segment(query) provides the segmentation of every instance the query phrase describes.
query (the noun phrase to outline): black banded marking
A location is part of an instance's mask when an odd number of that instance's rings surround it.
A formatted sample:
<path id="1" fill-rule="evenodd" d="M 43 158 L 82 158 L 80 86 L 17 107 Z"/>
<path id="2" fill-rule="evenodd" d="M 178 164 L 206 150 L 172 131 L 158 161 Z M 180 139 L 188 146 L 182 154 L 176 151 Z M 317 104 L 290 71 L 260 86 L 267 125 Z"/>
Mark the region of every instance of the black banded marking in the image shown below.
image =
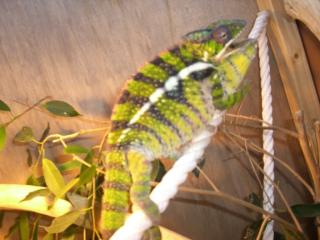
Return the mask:
<path id="1" fill-rule="evenodd" d="M 208 68 L 203 70 L 192 72 L 189 76 L 189 77 L 197 81 L 199 81 L 203 80 L 207 78 L 213 73 L 214 69 L 212 68 Z"/>
<path id="2" fill-rule="evenodd" d="M 151 63 L 157 66 L 165 71 L 168 75 L 169 76 L 173 76 L 177 74 L 178 72 L 175 67 L 175 66 L 170 64 L 166 62 L 161 58 L 160 57 L 156 57 L 152 62 L 151 60 Z"/>
<path id="3" fill-rule="evenodd" d="M 118 101 L 118 104 L 122 104 L 125 103 L 130 102 L 134 104 L 139 107 L 140 107 L 145 103 L 149 101 L 148 97 L 138 96 L 132 95 L 128 90 L 124 90 L 121 96 Z"/>
<path id="4" fill-rule="evenodd" d="M 159 121 L 165 125 L 171 128 L 174 133 L 178 136 L 181 141 L 183 138 L 182 134 L 180 132 L 179 128 L 172 123 L 172 122 L 165 118 L 161 112 L 159 111 L 155 105 L 152 105 L 148 111 L 153 118 Z"/>
<path id="5" fill-rule="evenodd" d="M 115 189 L 119 191 L 123 191 L 126 192 L 130 190 L 130 185 L 125 184 L 120 182 L 113 182 L 105 181 L 103 184 L 104 189 Z"/>
<path id="6" fill-rule="evenodd" d="M 150 128 L 147 126 L 137 122 L 131 125 L 130 126 L 131 129 L 135 129 L 147 132 L 148 133 L 155 137 L 160 144 L 163 145 L 164 145 L 164 143 L 161 137 L 154 129 Z"/>
<path id="7" fill-rule="evenodd" d="M 105 211 L 114 212 L 123 212 L 127 211 L 127 207 L 125 206 L 115 205 L 111 205 L 108 203 L 103 203 L 103 209 L 107 210 Z"/>
<path id="8" fill-rule="evenodd" d="M 142 82 L 151 84 L 156 88 L 163 87 L 165 82 L 155 79 L 145 76 L 143 73 L 139 72 L 137 73 L 133 76 L 133 78 L 134 80 Z"/>
<path id="9" fill-rule="evenodd" d="M 197 62 L 197 60 L 195 59 L 187 59 L 181 54 L 180 47 L 178 46 L 176 46 L 171 49 L 169 49 L 169 52 L 179 58 L 180 58 L 180 60 L 184 63 L 186 67 L 192 64 L 193 63 Z"/>
<path id="10" fill-rule="evenodd" d="M 204 117 L 202 115 L 198 109 L 194 106 L 185 98 L 184 91 L 183 81 L 179 81 L 178 85 L 174 90 L 166 91 L 164 95 L 164 97 L 168 98 L 168 99 L 176 101 L 176 102 L 184 105 L 194 113 L 199 119 L 203 124 L 205 121 Z M 187 121 L 187 117 L 184 117 L 186 115 L 183 115 L 185 121 L 189 124 L 191 123 L 191 121 Z"/>

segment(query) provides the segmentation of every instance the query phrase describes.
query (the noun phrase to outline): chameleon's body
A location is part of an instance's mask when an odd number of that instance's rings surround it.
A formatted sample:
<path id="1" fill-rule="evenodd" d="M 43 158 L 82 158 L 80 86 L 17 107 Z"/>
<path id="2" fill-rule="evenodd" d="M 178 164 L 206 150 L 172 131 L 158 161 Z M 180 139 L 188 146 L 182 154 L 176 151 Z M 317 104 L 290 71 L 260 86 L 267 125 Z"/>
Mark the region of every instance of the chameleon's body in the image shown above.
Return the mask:
<path id="1" fill-rule="evenodd" d="M 123 225 L 130 201 L 134 206 L 139 207 L 156 223 L 159 219 L 159 212 L 154 203 L 149 199 L 150 187 L 151 161 L 161 157 L 174 158 L 179 156 L 179 149 L 194 137 L 200 131 L 206 128 L 216 108 L 225 109 L 230 107 L 239 100 L 241 93 L 238 88 L 255 54 L 255 45 L 254 41 L 248 41 L 219 63 L 212 63 L 213 57 L 223 49 L 224 45 L 229 43 L 237 36 L 244 26 L 244 21 L 221 21 L 211 25 L 207 29 L 190 33 L 182 44 L 162 53 L 149 63 L 145 65 L 128 82 L 120 97 L 111 117 L 112 127 L 107 140 L 109 147 L 105 164 L 106 170 L 104 187 L 103 206 L 100 227 L 103 234 L 107 236 Z"/>

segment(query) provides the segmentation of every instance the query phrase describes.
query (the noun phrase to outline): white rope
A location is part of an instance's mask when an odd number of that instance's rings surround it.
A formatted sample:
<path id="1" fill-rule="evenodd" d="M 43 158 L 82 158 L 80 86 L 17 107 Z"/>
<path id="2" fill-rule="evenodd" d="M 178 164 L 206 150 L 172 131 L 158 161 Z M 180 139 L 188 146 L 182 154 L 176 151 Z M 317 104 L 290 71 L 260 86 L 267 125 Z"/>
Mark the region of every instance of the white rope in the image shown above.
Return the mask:
<path id="1" fill-rule="evenodd" d="M 262 27 L 258 27 L 261 31 L 257 34 L 258 30 L 253 29 L 249 36 L 256 38 L 259 36 L 258 40 L 259 50 L 259 59 L 260 69 L 261 87 L 262 109 L 262 118 L 264 121 L 263 126 L 268 125 L 264 123 L 273 124 L 272 109 L 271 80 L 270 71 L 268 49 L 268 40 L 266 34 L 266 26 L 269 13 L 264 11 L 259 14 L 255 25 L 261 25 Z M 274 188 L 273 184 L 274 178 L 274 163 L 273 158 L 269 155 L 265 154 L 263 155 L 264 167 L 264 172 L 266 176 L 264 176 L 263 189 L 263 209 L 271 213 L 275 212 L 274 211 Z M 265 129 L 267 130 L 263 130 L 263 149 L 267 152 L 273 155 L 274 153 L 274 149 L 273 130 Z M 273 228 L 274 222 L 270 221 L 267 225 L 263 236 L 263 240 L 272 240 L 274 236 Z"/>
<path id="2" fill-rule="evenodd" d="M 222 121 L 224 115 L 224 111 L 219 111 L 217 109 L 213 116 L 211 123 L 212 129 L 205 130 L 195 137 L 192 141 L 184 150 L 182 156 L 178 159 L 170 170 L 166 174 L 158 185 L 153 190 L 150 197 L 158 207 L 161 214 L 164 211 L 168 205 L 170 199 L 174 197 L 178 190 L 179 185 L 185 181 L 189 172 L 191 172 L 196 166 L 198 161 L 202 156 L 206 147 L 207 147 L 216 131 L 218 126 Z M 126 220 L 124 225 L 119 229 L 115 233 L 111 238 L 111 240 L 140 240 L 144 232 L 152 226 L 151 220 L 146 216 L 142 210 L 134 206 L 133 208 L 133 212 Z M 261 16 L 266 13 L 262 12 L 258 17 L 254 27 L 255 33 L 250 37 L 258 37 L 265 27 L 267 19 L 263 20 Z M 259 18 L 259 26 L 257 26 Z"/>

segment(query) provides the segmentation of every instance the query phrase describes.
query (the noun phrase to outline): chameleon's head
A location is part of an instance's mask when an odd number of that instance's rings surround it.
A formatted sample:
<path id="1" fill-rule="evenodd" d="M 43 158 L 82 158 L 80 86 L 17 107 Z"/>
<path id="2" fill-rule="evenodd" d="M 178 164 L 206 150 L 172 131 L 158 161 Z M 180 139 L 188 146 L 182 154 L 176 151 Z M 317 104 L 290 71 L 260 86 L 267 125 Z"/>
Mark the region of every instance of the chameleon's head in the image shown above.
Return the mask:
<path id="1" fill-rule="evenodd" d="M 225 46 L 229 46 L 240 34 L 244 28 L 247 23 L 243 20 L 220 20 L 209 25 L 205 28 L 194 31 L 189 33 L 184 36 L 185 44 L 188 50 L 194 52 L 195 56 L 201 58 L 199 59 L 207 60 L 211 59 L 214 55 L 218 54 Z"/>
<path id="2" fill-rule="evenodd" d="M 214 63 L 216 71 L 209 80 L 211 81 L 212 85 L 212 92 L 213 102 L 215 106 L 220 109 L 224 109 L 232 107 L 236 103 L 241 100 L 243 96 L 247 90 L 247 84 L 243 85 L 243 81 L 248 69 L 250 66 L 256 54 L 256 40 L 248 39 L 236 45 L 234 49 L 222 55 L 222 56 L 218 61 Z"/>

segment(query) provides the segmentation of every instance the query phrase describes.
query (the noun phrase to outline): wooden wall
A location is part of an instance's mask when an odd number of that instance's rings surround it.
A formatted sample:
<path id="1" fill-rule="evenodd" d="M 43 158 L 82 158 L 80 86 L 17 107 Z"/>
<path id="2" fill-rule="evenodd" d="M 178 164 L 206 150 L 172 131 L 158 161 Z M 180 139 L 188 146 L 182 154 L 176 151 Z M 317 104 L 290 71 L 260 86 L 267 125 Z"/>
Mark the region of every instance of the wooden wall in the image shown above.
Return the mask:
<path id="1" fill-rule="evenodd" d="M 92 1 L 76 0 L 1 0 L 0 5 L 0 98 L 8 103 L 16 114 L 25 107 L 21 103 L 30 105 L 45 96 L 50 96 L 70 103 L 89 119 L 106 120 L 126 79 L 140 66 L 161 51 L 179 41 L 181 35 L 222 18 L 239 18 L 248 20 L 247 34 L 255 18 L 257 11 L 255 0 L 197 0 L 153 0 L 96 0 Z M 193 239 L 239 239 L 244 227 L 254 220 L 254 214 L 238 206 L 230 204 L 226 201 L 194 194 L 179 193 L 163 216 L 162 225 Z M 208 149 L 205 156 L 207 160 L 204 170 L 222 190 L 241 198 L 245 197 L 252 192 L 261 192 L 247 159 L 243 154 L 232 154 L 239 151 L 231 142 L 226 141 L 222 134 L 218 134 Z M 56 119 L 36 110 L 26 115 L 8 129 L 8 143 L 6 149 L 0 153 L 0 183 L 23 183 L 30 172 L 27 167 L 25 146 L 11 145 L 12 138 L 22 125 L 31 126 L 38 137 L 49 121 L 53 132 L 66 133 L 80 129 L 100 127 L 104 124 L 74 119 Z M 290 112 L 278 71 L 273 58 L 271 58 L 275 124 L 293 129 Z M 280 134 L 276 134 L 276 154 L 305 177 L 307 173 L 299 146 L 295 140 Z M 301 186 L 287 173 L 281 167 L 277 166 L 276 174 L 277 182 L 283 190 L 290 204 L 305 201 L 309 197 Z M 260 117 L 260 104 L 258 66 L 256 61 L 247 78 L 252 82 L 252 90 L 241 106 L 239 113 Z M 203 177 L 197 178 L 190 176 L 186 185 L 204 189 L 211 189 Z M 255 142 L 260 143 L 260 131 L 241 131 Z M 52 158 L 57 157 L 61 152 L 61 148 L 51 148 L 47 154 Z M 8 120 L 9 115 L 1 114 L 0 121 Z M 98 136 L 89 143 L 97 143 L 102 136 Z M 277 207 L 282 208 L 283 204 L 277 198 Z"/>

